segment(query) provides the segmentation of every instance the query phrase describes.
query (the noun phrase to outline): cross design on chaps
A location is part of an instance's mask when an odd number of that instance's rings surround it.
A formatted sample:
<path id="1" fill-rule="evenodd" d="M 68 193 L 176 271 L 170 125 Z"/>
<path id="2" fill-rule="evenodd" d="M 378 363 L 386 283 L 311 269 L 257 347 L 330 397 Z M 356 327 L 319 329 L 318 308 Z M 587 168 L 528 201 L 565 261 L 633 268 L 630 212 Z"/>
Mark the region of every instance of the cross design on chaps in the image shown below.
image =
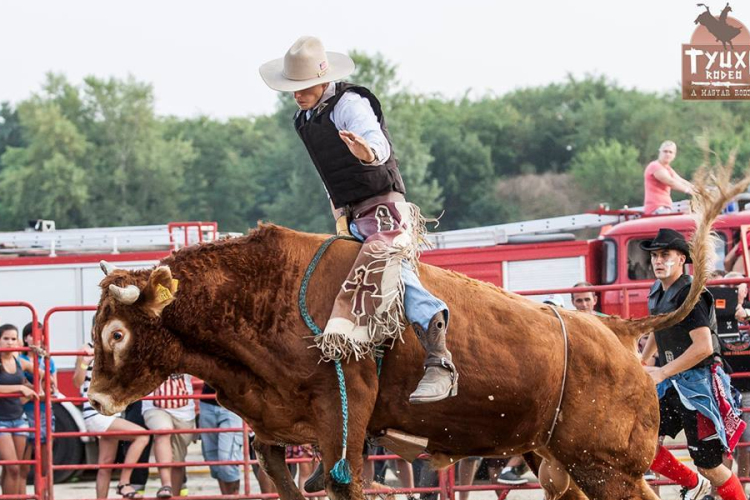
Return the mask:
<path id="1" fill-rule="evenodd" d="M 379 288 L 377 284 L 369 283 L 367 280 L 370 274 L 368 270 L 365 266 L 361 266 L 354 271 L 354 277 L 350 280 L 344 282 L 342 289 L 347 292 L 354 292 L 352 312 L 355 317 L 359 318 L 365 315 L 365 304 L 366 294 L 368 293 L 372 296 L 378 292 Z"/>
<path id="2" fill-rule="evenodd" d="M 375 217 L 377 221 L 377 228 L 378 232 L 385 231 L 391 231 L 397 228 L 396 223 L 388 207 L 384 205 L 379 205 L 376 209 Z"/>

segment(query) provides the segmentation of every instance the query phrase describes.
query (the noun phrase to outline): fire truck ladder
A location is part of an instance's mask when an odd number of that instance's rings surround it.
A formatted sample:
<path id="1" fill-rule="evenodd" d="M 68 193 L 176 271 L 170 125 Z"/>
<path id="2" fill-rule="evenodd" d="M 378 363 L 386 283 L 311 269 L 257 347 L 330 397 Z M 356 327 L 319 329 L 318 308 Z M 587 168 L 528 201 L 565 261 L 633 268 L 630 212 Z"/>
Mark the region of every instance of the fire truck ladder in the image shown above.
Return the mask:
<path id="1" fill-rule="evenodd" d="M 544 235 L 556 234 L 560 236 L 559 240 L 568 239 L 574 239 L 574 234 L 566 235 L 567 232 L 616 224 L 631 219 L 643 216 L 643 206 L 630 209 L 626 207 L 621 210 L 611 210 L 603 207 L 594 212 L 549 218 L 464 229 L 432 233 L 428 235 L 428 239 L 432 244 L 433 248 L 440 249 L 492 246 L 511 243 L 528 243 L 545 240 Z M 685 200 L 673 204 L 673 213 L 685 213 L 689 211 L 689 203 Z"/>
<path id="2" fill-rule="evenodd" d="M 34 226 L 34 230 L 11 232 L 0 232 L 0 254 L 48 256 L 55 257 L 58 253 L 105 253 L 118 254 L 122 252 L 173 250 L 196 243 L 216 240 L 218 235 L 216 222 L 176 222 L 163 225 L 154 225 L 72 229 L 56 230 L 53 221 L 38 221 Z"/>

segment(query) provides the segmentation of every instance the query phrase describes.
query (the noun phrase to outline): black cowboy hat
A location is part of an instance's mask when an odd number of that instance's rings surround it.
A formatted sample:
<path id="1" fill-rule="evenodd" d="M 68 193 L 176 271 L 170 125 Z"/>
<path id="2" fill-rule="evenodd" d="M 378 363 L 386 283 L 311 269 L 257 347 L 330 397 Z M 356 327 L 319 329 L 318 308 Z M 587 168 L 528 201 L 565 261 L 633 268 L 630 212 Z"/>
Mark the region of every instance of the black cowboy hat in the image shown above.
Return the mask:
<path id="1" fill-rule="evenodd" d="M 686 263 L 691 263 L 692 261 L 690 254 L 689 246 L 684 236 L 676 230 L 665 228 L 660 228 L 657 235 L 652 241 L 642 241 L 639 246 L 643 250 L 648 252 L 665 249 L 673 249 L 683 253 L 686 257 Z"/>

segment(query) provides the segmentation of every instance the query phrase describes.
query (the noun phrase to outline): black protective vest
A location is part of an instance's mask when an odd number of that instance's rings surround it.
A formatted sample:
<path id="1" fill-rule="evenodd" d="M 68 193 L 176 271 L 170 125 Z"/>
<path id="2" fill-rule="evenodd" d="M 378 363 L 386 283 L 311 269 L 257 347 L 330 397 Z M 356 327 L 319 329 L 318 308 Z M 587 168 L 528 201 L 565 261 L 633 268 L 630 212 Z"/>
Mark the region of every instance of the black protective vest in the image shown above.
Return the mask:
<path id="1" fill-rule="evenodd" d="M 405 187 L 400 174 L 380 103 L 374 95 L 366 88 L 346 83 L 337 83 L 335 95 L 326 101 L 312 113 L 310 119 L 306 119 L 306 111 L 300 110 L 295 116 L 295 129 L 305 145 L 335 207 L 340 208 L 360 202 L 372 197 L 390 192 L 405 193 Z M 384 164 L 375 166 L 363 165 L 350 151 L 340 137 L 337 128 L 329 116 L 336 105 L 346 91 L 356 93 L 368 99 L 384 134 L 391 147 L 391 154 Z"/>
<path id="2" fill-rule="evenodd" d="M 649 314 L 654 315 L 675 311 L 687 297 L 692 280 L 691 276 L 684 274 L 664 293 L 661 283 L 657 280 L 651 289 L 648 300 Z M 689 334 L 689 330 L 684 321 L 668 329 L 656 331 L 655 335 L 660 365 L 663 366 L 684 353 L 693 344 Z M 717 326 L 713 298 L 709 291 L 704 290 L 700 300 L 706 301 L 709 306 L 710 326 L 714 354 L 708 357 L 691 368 L 707 366 L 712 364 L 716 355 L 720 352 L 717 334 Z"/>

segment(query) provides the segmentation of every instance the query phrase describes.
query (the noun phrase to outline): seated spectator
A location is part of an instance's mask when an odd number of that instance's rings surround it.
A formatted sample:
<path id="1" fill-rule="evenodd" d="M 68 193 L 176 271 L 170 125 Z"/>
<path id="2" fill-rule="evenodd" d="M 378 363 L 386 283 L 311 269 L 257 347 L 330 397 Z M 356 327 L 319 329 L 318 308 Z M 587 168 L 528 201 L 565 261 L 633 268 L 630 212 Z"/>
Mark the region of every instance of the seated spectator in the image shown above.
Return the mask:
<path id="1" fill-rule="evenodd" d="M 522 456 L 518 455 L 510 458 L 495 479 L 497 483 L 511 485 L 520 485 L 528 483 L 528 478 L 523 477 L 524 472 L 528 469 Z"/>
<path id="2" fill-rule="evenodd" d="M 242 432 L 223 432 L 221 433 L 201 433 L 202 455 L 206 461 L 242 461 Z M 215 399 L 202 399 L 199 404 L 200 408 L 200 427 L 205 428 L 240 428 L 244 425 L 241 417 L 219 405 Z M 240 473 L 238 465 L 210 465 L 210 476 L 218 481 L 220 491 L 224 495 L 238 495 L 240 487 Z M 205 383 L 202 391 L 202 395 L 215 394 L 215 390 L 210 385 Z"/>
<path id="3" fill-rule="evenodd" d="M 23 371 L 33 371 L 30 361 L 18 359 L 13 351 L 0 352 L 0 394 L 8 394 L 19 393 L 25 399 L 35 399 L 40 396 L 27 384 Z M 2 397 L 0 401 L 0 429 L 27 428 L 28 424 L 23 408 L 22 400 L 18 397 Z M 27 438 L 27 434 L 23 432 L 14 433 L 0 432 L 0 460 L 7 461 L 18 461 L 24 456 Z M 26 491 L 26 483 L 25 478 L 21 476 L 19 465 L 3 465 L 2 478 L 2 495 L 24 495 Z M 19 347 L 18 338 L 18 330 L 14 325 L 6 324 L 0 327 L 0 348 L 10 349 Z"/>
<path id="4" fill-rule="evenodd" d="M 48 452 L 47 441 L 46 414 L 46 404 L 40 404 L 40 424 L 42 456 L 46 457 Z M 29 401 L 24 404 L 23 408 L 31 429 L 35 427 L 34 410 L 34 401 Z M 57 393 L 57 377 L 55 364 L 53 360 L 49 357 L 50 375 L 50 382 L 51 392 L 53 395 Z M 32 323 L 28 323 L 23 329 L 22 335 L 23 339 L 23 344 L 26 348 L 33 344 L 33 332 Z M 30 433 L 27 439 L 27 444 L 24 456 L 24 460 L 31 460 L 34 449 L 35 434 Z M 27 480 L 31 465 L 21 465 L 21 477 Z M 33 385 L 33 371 L 24 371 L 28 384 Z M 33 366 L 29 353 L 23 351 L 18 358 L 28 361 Z M 37 356 L 39 370 L 44 374 L 44 358 Z M 43 458 L 43 475 L 46 475 L 46 468 L 47 460 Z M 54 431 L 55 425 L 54 414 L 52 414 L 51 430 Z M 38 323 L 37 328 L 41 331 L 43 326 Z M 40 375 L 40 382 L 43 380 Z M 42 403 L 45 398 L 41 398 Z"/>
<path id="5" fill-rule="evenodd" d="M 118 446 L 120 440 L 132 441 L 126 454 L 123 465 L 136 464 L 142 452 L 149 442 L 149 437 L 145 435 L 121 435 L 113 434 L 119 431 L 144 431 L 145 429 L 116 415 L 106 416 L 99 413 L 93 408 L 87 400 L 83 404 L 83 415 L 86 431 L 94 433 L 108 433 L 99 437 L 98 464 L 109 465 L 115 462 Z M 93 371 L 94 357 L 94 349 L 92 343 L 87 343 L 80 349 L 86 353 L 77 357 L 73 378 L 73 383 L 80 388 L 82 397 L 87 398 L 89 388 Z M 123 467 L 116 490 L 118 494 L 127 499 L 138 499 L 143 498 L 130 483 L 133 468 Z M 113 468 L 101 468 L 97 470 L 96 485 L 96 492 L 97 498 L 108 498 L 110 481 Z"/>
<path id="6" fill-rule="evenodd" d="M 550 294 L 545 297 L 543 301 L 544 304 L 552 305 L 556 307 L 563 308 L 565 306 L 563 297 L 559 294 Z"/>
<path id="7" fill-rule="evenodd" d="M 676 158 L 676 144 L 672 141 L 665 141 L 660 145 L 658 159 L 649 163 L 644 172 L 644 214 L 649 215 L 663 214 L 672 212 L 671 190 L 675 189 L 689 195 L 693 193 L 693 184 L 679 176 L 671 166 L 671 162 Z"/>
<path id="8" fill-rule="evenodd" d="M 476 473 L 482 461 L 482 457 L 468 457 L 460 460 L 457 465 L 458 484 L 462 486 L 469 486 L 473 484 Z M 459 491 L 459 500 L 469 500 L 470 491 Z"/>
<path id="9" fill-rule="evenodd" d="M 142 413 L 142 401 L 138 400 L 127 406 L 122 415 L 124 419 L 137 425 L 145 429 L 146 425 Z M 130 481 L 133 488 L 137 490 L 139 494 L 143 495 L 148 481 L 149 467 L 140 467 L 133 469 Z M 150 457 L 153 440 L 153 436 L 147 436 L 149 440 L 141 455 L 138 460 L 138 464 L 148 464 L 150 461 Z M 118 451 L 117 460 L 120 464 L 126 455 L 131 444 L 130 442 L 120 442 L 121 449 Z"/>
<path id="10" fill-rule="evenodd" d="M 170 399 L 156 400 L 143 400 L 142 409 L 144 419 L 148 428 L 152 430 L 182 430 L 195 428 L 195 405 L 194 400 L 186 396 L 192 396 L 193 390 L 190 376 L 186 374 L 173 374 L 154 391 L 150 396 L 170 396 Z M 154 435 L 154 450 L 157 462 L 161 463 L 174 462 L 184 462 L 187 454 L 187 450 L 192 438 L 192 434 L 188 433 Z M 180 488 L 185 479 L 184 467 L 159 467 L 159 473 L 162 486 L 157 492 L 157 498 L 171 498 L 173 494 L 173 488 Z"/>

